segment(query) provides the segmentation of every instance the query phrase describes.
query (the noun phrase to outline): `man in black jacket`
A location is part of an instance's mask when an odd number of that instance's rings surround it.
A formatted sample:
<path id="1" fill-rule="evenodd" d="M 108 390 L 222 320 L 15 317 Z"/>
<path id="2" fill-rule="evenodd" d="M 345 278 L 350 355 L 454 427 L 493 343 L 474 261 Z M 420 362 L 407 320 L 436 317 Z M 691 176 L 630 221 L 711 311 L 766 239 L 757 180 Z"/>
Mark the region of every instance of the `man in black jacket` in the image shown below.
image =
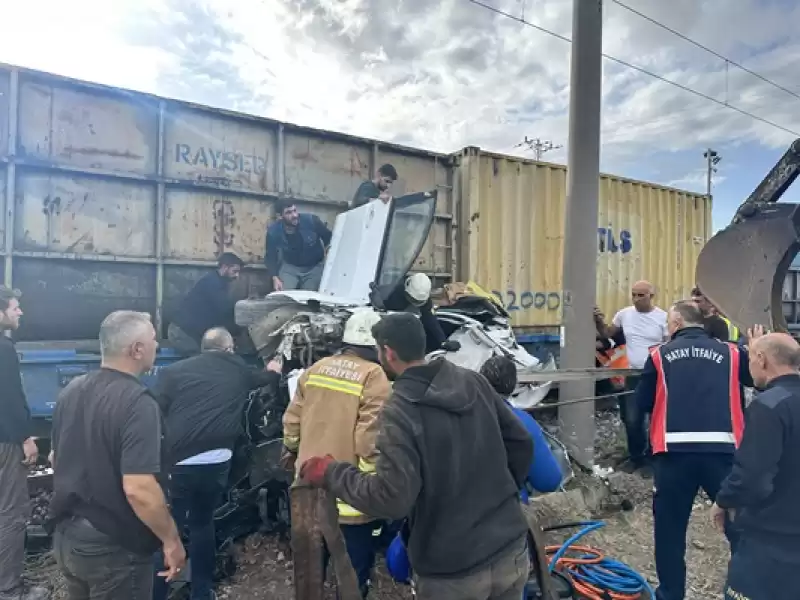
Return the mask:
<path id="1" fill-rule="evenodd" d="M 236 336 L 240 328 L 234 322 L 234 301 L 230 294 L 231 283 L 239 277 L 243 262 L 236 254 L 226 252 L 219 257 L 217 270 L 201 278 L 184 299 L 168 328 L 168 338 L 171 346 L 183 356 L 192 356 L 200 353 L 200 342 L 205 332 L 214 327 L 223 327 Z"/>
<path id="2" fill-rule="evenodd" d="M 12 339 L 4 335 L 6 331 L 14 331 L 18 328 L 22 312 L 19 302 L 20 292 L 0 285 L 0 416 L 0 510 L 0 600 L 32 600 L 47 597 L 47 589 L 26 587 L 22 578 L 25 555 L 25 534 L 29 503 L 26 465 L 35 464 L 38 456 L 37 444 L 31 434 L 31 424 L 30 413 L 21 381 L 19 360 Z"/>
<path id="3" fill-rule="evenodd" d="M 798 596 L 792 589 L 792 576 L 800 567 L 800 514 L 796 508 L 800 491 L 800 351 L 800 345 L 788 335 L 773 333 L 757 339 L 750 346 L 750 370 L 757 387 L 762 389 L 747 409 L 747 424 L 741 445 L 736 453 L 732 470 L 721 486 L 712 513 L 718 527 L 723 526 L 727 512 L 741 533 L 741 539 L 730 563 L 724 597 L 729 600 L 770 600 Z"/>
<path id="4" fill-rule="evenodd" d="M 213 516 L 226 488 L 234 446 L 243 434 L 243 416 L 250 393 L 255 388 L 276 383 L 281 374 L 278 362 L 269 363 L 267 372 L 260 372 L 247 365 L 242 358 L 234 353 L 234 340 L 227 330 L 213 327 L 203 335 L 200 355 L 180 361 L 161 370 L 154 391 L 165 422 L 165 454 L 170 475 L 169 496 L 173 515 L 179 528 L 189 527 L 189 556 L 191 560 L 191 600 L 209 600 L 213 599 L 212 582 L 216 552 Z M 155 578 L 153 600 L 163 600 L 167 596 L 168 586 L 163 578 Z"/>
<path id="5" fill-rule="evenodd" d="M 417 317 L 403 313 L 386 316 L 373 329 L 381 362 L 389 378 L 395 381 L 391 398 L 383 408 L 377 443 L 378 456 L 374 473 L 361 473 L 356 466 L 326 457 L 313 457 L 303 464 L 300 475 L 313 485 L 322 486 L 361 512 L 391 520 L 408 518 L 406 542 L 419 600 L 518 600 L 522 597 L 530 566 L 526 545 L 527 526 L 517 493 L 525 481 L 533 454 L 533 443 L 525 428 L 484 377 L 441 359 L 425 364 L 425 333 Z"/>

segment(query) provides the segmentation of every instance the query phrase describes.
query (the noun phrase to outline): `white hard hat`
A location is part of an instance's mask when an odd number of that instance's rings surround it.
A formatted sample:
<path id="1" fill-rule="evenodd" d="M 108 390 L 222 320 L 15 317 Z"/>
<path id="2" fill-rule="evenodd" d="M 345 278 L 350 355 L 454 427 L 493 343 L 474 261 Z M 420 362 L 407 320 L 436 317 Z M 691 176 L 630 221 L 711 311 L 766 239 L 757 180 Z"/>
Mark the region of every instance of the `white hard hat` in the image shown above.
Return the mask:
<path id="1" fill-rule="evenodd" d="M 432 287 L 432 283 L 429 277 L 422 273 L 417 273 L 407 277 L 405 284 L 405 292 L 410 299 L 415 305 L 420 306 L 426 303 L 430 297 Z"/>
<path id="2" fill-rule="evenodd" d="M 364 309 L 356 312 L 348 319 L 345 325 L 342 341 L 344 344 L 369 347 L 374 346 L 376 342 L 372 334 L 372 327 L 381 320 L 380 315 L 371 309 Z"/>

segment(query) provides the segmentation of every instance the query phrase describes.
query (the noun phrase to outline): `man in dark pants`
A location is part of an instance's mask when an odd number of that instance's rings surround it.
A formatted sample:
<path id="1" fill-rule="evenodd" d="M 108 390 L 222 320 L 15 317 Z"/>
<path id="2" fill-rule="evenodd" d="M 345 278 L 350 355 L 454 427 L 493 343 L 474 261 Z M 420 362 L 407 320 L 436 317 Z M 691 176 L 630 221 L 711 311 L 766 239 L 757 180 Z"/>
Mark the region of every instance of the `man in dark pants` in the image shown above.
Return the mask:
<path id="1" fill-rule="evenodd" d="M 267 371 L 256 371 L 234 352 L 234 341 L 227 329 L 215 328 L 206 332 L 201 343 L 201 354 L 178 362 L 161 370 L 154 391 L 165 422 L 165 451 L 169 473 L 168 494 L 172 513 L 180 532 L 188 529 L 191 566 L 191 600 L 213 600 L 215 596 L 212 587 L 216 553 L 216 546 L 213 513 L 220 503 L 227 486 L 232 455 L 236 443 L 244 433 L 243 416 L 251 390 L 278 382 L 281 366 L 271 362 Z M 164 600 L 170 589 L 165 579 L 157 577 L 154 583 L 153 600 Z M 164 558 L 159 554 L 156 558 L 159 568 Z"/>
<path id="2" fill-rule="evenodd" d="M 318 291 L 324 268 L 325 250 L 331 242 L 332 233 L 320 218 L 312 214 L 300 214 L 294 202 L 287 200 L 278 200 L 275 209 L 278 219 L 267 228 L 266 237 L 265 264 L 272 281 L 274 291 L 293 290 Z"/>
<path id="3" fill-rule="evenodd" d="M 654 489 L 653 502 L 656 568 L 660 584 L 656 595 L 659 600 L 684 600 L 686 568 L 684 559 L 687 528 L 695 498 L 700 487 L 714 500 L 733 463 L 733 453 L 741 441 L 744 428 L 744 401 L 741 384 L 753 386 L 748 368 L 747 355 L 734 344 L 720 342 L 706 334 L 702 313 L 693 301 L 681 301 L 672 306 L 668 314 L 668 325 L 671 341 L 651 350 L 644 367 L 635 398 L 642 413 L 651 413 L 650 440 L 653 453 Z M 728 539 L 733 550 L 736 543 L 735 535 L 728 529 Z"/>
<path id="4" fill-rule="evenodd" d="M 604 317 L 599 309 L 595 309 L 595 322 L 598 333 L 606 339 L 613 339 L 621 330 L 624 334 L 626 343 L 626 354 L 631 368 L 640 369 L 644 367 L 650 348 L 665 341 L 667 337 L 667 313 L 654 304 L 655 287 L 647 281 L 638 281 L 632 285 L 631 295 L 633 303 L 617 312 L 608 326 L 604 321 Z M 621 470 L 633 471 L 647 467 L 650 459 L 645 422 L 645 415 L 641 413 L 632 394 L 626 394 L 620 401 L 620 415 L 624 423 L 629 458 L 621 464 Z M 639 381 L 637 375 L 626 378 L 625 390 L 630 392 L 636 389 Z"/>
<path id="5" fill-rule="evenodd" d="M 147 314 L 129 311 L 117 311 L 106 317 L 100 327 L 101 368 L 71 381 L 59 396 L 54 413 L 52 434 L 54 475 L 51 508 L 55 529 L 53 545 L 55 558 L 66 580 L 68 600 L 152 600 L 153 554 L 161 545 L 167 567 L 159 574 L 169 580 L 176 578 L 184 566 L 186 556 L 175 523 L 170 515 L 159 480 L 163 475 L 161 449 L 161 419 L 157 402 L 138 378 L 153 367 L 157 346 L 155 330 Z"/>
<path id="6" fill-rule="evenodd" d="M 240 329 L 234 322 L 234 301 L 230 294 L 231 283 L 239 277 L 244 262 L 236 255 L 227 251 L 219 257 L 217 270 L 200 279 L 181 303 L 168 328 L 168 338 L 171 346 L 183 356 L 192 356 L 200 353 L 200 342 L 205 332 L 214 327 L 224 327 L 235 336 Z"/>
<path id="7" fill-rule="evenodd" d="M 403 534 L 416 584 L 417 600 L 521 600 L 530 569 L 526 538 L 528 529 L 519 499 L 519 490 L 526 480 L 533 455 L 533 441 L 524 426 L 482 375 L 456 366 L 443 359 L 425 363 L 425 332 L 418 318 L 404 312 L 385 316 L 373 329 L 381 363 L 389 378 L 395 380 L 391 397 L 382 411 L 377 441 L 377 459 L 373 473 L 361 472 L 356 465 L 321 456 L 311 457 L 301 465 L 300 476 L 313 485 L 322 486 L 361 512 L 391 520 L 409 517 Z"/>
<path id="8" fill-rule="evenodd" d="M 42 600 L 50 594 L 46 588 L 28 586 L 23 579 L 23 569 L 25 558 L 25 542 L 26 524 L 30 509 L 27 481 L 27 466 L 37 463 L 38 451 L 35 440 L 31 435 L 31 417 L 21 380 L 19 360 L 12 339 L 4 335 L 6 331 L 14 331 L 18 329 L 22 312 L 19 301 L 20 292 L 0 285 L 0 416 L 0 493 L 0 600 Z"/>
<path id="9" fill-rule="evenodd" d="M 787 334 L 771 334 L 756 338 L 748 331 L 748 338 L 753 340 L 749 349 L 751 374 L 757 387 L 762 389 L 747 409 L 747 425 L 742 443 L 735 456 L 733 469 L 722 484 L 711 513 L 718 528 L 723 525 L 728 514 L 742 536 L 730 563 L 724 592 L 726 600 L 774 600 L 800 597 L 792 578 L 800 567 L 800 513 L 797 508 L 800 493 L 800 346 Z"/>

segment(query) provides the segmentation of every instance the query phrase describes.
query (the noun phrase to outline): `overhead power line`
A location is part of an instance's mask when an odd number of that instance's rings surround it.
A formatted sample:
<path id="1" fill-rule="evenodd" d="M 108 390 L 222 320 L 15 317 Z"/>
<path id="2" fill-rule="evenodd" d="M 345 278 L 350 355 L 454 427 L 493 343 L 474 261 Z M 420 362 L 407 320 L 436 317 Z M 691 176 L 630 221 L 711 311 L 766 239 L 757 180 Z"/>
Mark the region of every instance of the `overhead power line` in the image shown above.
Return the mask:
<path id="1" fill-rule="evenodd" d="M 793 91 L 778 83 L 752 70 L 729 58 L 676 30 L 618 0 L 611 0 L 617 5 L 684 40 L 752 76 L 800 100 L 800 93 Z"/>
<path id="2" fill-rule="evenodd" d="M 721 101 L 709 95 L 667 78 L 649 70 L 613 56 L 603 53 L 603 58 L 649 76 L 687 92 L 765 124 L 799 138 L 800 133 L 782 125 L 726 102 Z M 466 0 L 469 2 L 484 9 L 566 42 L 573 43 L 570 38 L 500 9 L 489 5 L 481 0 Z"/>

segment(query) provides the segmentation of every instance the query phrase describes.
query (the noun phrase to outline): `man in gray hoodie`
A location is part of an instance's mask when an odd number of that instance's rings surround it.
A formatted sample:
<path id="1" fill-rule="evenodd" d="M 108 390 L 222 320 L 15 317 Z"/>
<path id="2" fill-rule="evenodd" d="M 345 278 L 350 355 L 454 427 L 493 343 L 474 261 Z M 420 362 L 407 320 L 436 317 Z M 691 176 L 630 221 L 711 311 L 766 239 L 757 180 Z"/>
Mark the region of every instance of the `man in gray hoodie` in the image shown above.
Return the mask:
<path id="1" fill-rule="evenodd" d="M 312 457 L 304 463 L 299 474 L 311 484 L 324 487 L 355 508 L 375 517 L 396 520 L 407 518 L 405 538 L 419 600 L 520 600 L 528 579 L 530 564 L 526 544 L 527 526 L 517 493 L 525 480 L 533 454 L 533 443 L 523 425 L 482 376 L 441 359 L 425 364 L 425 332 L 415 316 L 405 313 L 386 316 L 372 329 L 383 369 L 394 383 L 392 396 L 384 406 L 377 442 L 378 457 L 374 473 L 365 474 L 349 463 L 337 462 L 331 457 Z"/>

